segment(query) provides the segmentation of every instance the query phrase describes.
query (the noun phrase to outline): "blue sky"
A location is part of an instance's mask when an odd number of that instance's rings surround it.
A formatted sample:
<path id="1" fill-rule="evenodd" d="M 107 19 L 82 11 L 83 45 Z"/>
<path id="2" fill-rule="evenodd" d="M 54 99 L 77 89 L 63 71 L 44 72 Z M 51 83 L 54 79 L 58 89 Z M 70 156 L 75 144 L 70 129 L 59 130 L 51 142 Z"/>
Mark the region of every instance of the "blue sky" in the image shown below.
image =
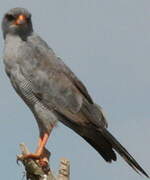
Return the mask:
<path id="1" fill-rule="evenodd" d="M 28 0 L 24 1 L 18 0 L 6 0 L 1 2 L 0 11 L 0 18 L 2 19 L 4 13 L 9 9 L 15 7 L 24 7 L 31 11 L 33 15 L 32 17 L 35 31 L 43 37 L 54 50 L 77 75 L 85 84 L 94 100 L 104 108 L 108 117 L 109 129 L 129 151 L 150 175 L 150 166 L 149 159 L 150 145 L 149 141 L 150 137 L 149 127 L 150 121 L 150 48 L 150 0 L 128 0 L 124 1 L 116 0 L 111 1 L 103 0 L 46 0 L 42 1 Z M 38 131 L 36 123 L 31 113 L 21 99 L 17 96 L 5 74 L 3 63 L 1 57 L 0 66 L 0 92 L 0 107 L 1 111 L 0 126 L 0 138 L 1 146 L 0 150 L 1 168 L 1 179 L 11 179 L 20 180 L 23 174 L 24 169 L 16 164 L 16 155 L 19 154 L 19 143 L 24 142 L 27 144 L 31 151 L 35 151 L 38 135 Z M 141 180 L 145 178 L 138 175 L 118 156 L 118 162 L 111 164 L 105 163 L 98 153 L 81 138 L 71 130 L 59 123 L 58 127 L 53 131 L 47 147 L 52 153 L 51 164 L 53 171 L 56 172 L 58 168 L 58 162 L 61 157 L 67 157 L 71 162 L 71 180 L 83 179 L 90 180 L 98 180 L 102 179 L 107 180 Z M 0 35 L 0 49 L 2 58 L 3 41 L 2 33 Z"/>

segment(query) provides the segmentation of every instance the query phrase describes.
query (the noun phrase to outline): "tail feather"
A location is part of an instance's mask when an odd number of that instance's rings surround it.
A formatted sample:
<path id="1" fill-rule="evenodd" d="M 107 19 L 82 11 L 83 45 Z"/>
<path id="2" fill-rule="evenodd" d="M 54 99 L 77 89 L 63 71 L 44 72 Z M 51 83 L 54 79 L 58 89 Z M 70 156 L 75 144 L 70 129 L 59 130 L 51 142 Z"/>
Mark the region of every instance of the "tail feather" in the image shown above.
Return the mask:
<path id="1" fill-rule="evenodd" d="M 104 128 L 101 132 L 103 135 L 112 146 L 112 148 L 116 150 L 120 155 L 129 165 L 130 166 L 138 173 L 140 172 L 145 175 L 145 176 L 149 178 L 148 174 L 143 170 L 143 169 L 136 161 L 128 152 L 117 140 L 116 138 L 111 135 L 111 133 L 110 133 L 105 129 Z"/>
<path id="2" fill-rule="evenodd" d="M 99 135 L 97 140 L 94 140 L 86 137 L 82 137 L 93 147 L 94 147 L 94 149 L 106 160 L 104 161 L 111 162 L 112 162 L 112 160 L 116 161 L 117 159 L 116 155 L 112 148 L 111 144 L 106 141 L 103 137 L 100 136 Z"/>

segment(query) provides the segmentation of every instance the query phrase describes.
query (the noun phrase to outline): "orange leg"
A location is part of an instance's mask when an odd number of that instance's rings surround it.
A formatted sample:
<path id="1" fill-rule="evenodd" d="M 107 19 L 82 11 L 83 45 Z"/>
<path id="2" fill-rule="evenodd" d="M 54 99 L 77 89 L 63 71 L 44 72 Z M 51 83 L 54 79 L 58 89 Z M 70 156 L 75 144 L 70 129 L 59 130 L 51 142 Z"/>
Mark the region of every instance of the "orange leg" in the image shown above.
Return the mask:
<path id="1" fill-rule="evenodd" d="M 49 136 L 49 135 L 50 134 L 46 133 L 42 136 L 44 137 L 40 137 L 39 140 L 37 149 L 35 153 L 31 153 L 23 156 L 24 159 L 32 158 L 33 159 L 39 159 L 41 156 L 43 152 L 45 146 L 48 140 Z"/>
<path id="2" fill-rule="evenodd" d="M 38 142 L 38 144 L 37 149 L 41 146 L 42 141 L 42 137 L 39 137 Z M 37 150 L 36 150 L 36 151 L 37 151 Z"/>

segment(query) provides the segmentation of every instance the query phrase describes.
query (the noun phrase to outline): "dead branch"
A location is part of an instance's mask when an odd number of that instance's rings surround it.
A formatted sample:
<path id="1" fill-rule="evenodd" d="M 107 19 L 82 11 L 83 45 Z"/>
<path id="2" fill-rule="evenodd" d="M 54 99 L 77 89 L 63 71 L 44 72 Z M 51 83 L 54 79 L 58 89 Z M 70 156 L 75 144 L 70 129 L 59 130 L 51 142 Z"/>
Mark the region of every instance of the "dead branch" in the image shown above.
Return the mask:
<path id="1" fill-rule="evenodd" d="M 60 162 L 58 173 L 58 175 L 56 176 L 54 176 L 50 168 L 49 164 L 45 167 L 43 168 L 39 165 L 38 160 L 28 159 L 22 159 L 21 156 L 24 155 L 28 154 L 29 152 L 28 148 L 24 145 L 26 144 L 20 144 L 21 154 L 23 155 L 18 156 L 17 160 L 21 161 L 24 166 L 26 174 L 26 176 L 27 180 L 69 180 L 70 178 L 70 164 L 68 160 L 64 158 L 61 159 Z M 49 160 L 50 156 L 50 153 L 46 148 L 44 154 Z"/>

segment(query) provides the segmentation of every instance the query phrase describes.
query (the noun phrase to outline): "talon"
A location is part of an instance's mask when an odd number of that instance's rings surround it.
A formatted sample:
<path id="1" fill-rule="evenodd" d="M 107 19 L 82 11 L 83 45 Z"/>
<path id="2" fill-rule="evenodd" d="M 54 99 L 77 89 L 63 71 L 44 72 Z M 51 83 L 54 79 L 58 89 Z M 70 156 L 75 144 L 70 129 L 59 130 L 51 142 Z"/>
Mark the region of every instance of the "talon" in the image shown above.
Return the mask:
<path id="1" fill-rule="evenodd" d="M 48 158 L 46 157 L 42 157 L 44 158 L 39 158 L 41 159 L 37 160 L 37 162 L 42 169 L 47 175 L 48 173 L 50 170 L 50 168 L 48 162 Z"/>
<path id="2" fill-rule="evenodd" d="M 43 168 L 44 168 L 48 166 L 48 159 L 47 158 L 43 158 L 38 160 L 38 164 Z"/>

